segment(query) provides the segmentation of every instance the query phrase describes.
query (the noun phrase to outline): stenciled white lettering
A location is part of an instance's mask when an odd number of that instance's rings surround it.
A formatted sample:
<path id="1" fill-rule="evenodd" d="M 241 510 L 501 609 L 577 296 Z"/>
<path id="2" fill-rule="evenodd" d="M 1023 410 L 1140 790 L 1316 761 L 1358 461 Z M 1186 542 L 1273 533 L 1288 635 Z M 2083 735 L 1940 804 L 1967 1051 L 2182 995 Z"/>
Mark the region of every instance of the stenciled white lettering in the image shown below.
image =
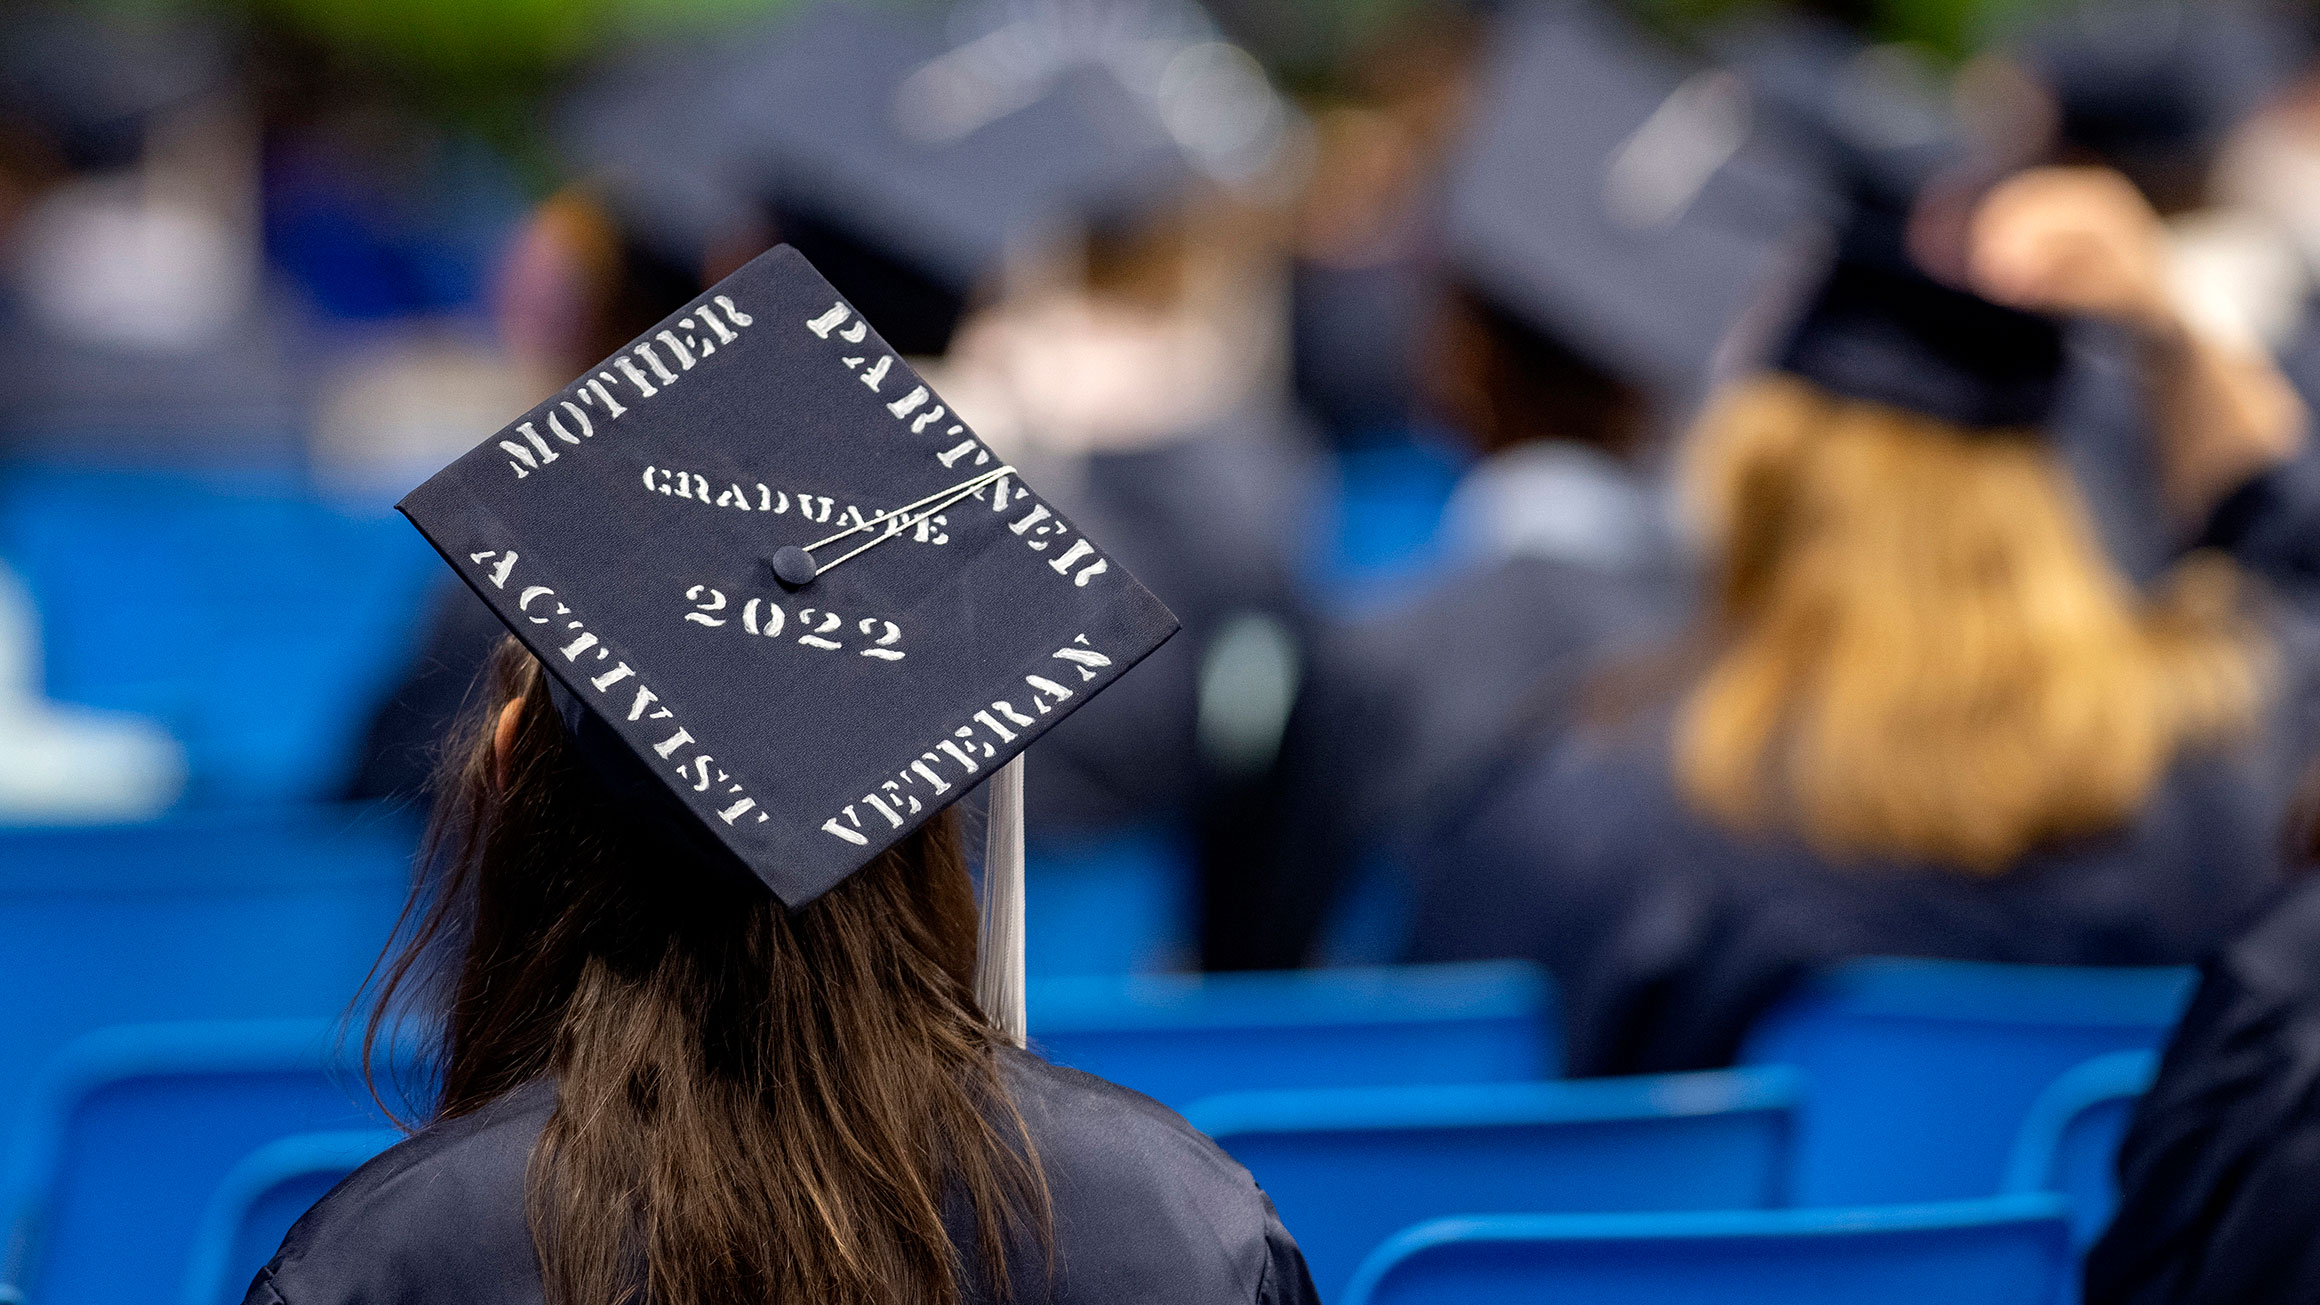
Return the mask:
<path id="1" fill-rule="evenodd" d="M 598 694 L 607 694 L 623 682 L 635 681 L 626 721 L 673 720 L 674 714 L 660 699 L 625 660 L 614 661 L 608 648 L 551 586 L 534 583 L 521 588 L 515 602 L 516 611 L 532 624 L 562 626 L 564 643 L 553 645 L 566 663 L 596 668 L 611 660 L 612 666 L 581 681 Z M 687 726 L 677 722 L 673 732 L 650 746 L 663 761 L 677 761 L 676 773 L 689 779 L 691 791 L 708 795 L 714 787 L 724 785 L 710 810 L 729 827 L 753 813 L 758 824 L 771 818 L 730 774 L 705 752 Z M 479 550 L 467 556 L 495 589 L 504 589 L 520 557 L 515 551 Z M 696 604 L 715 611 L 723 608 L 722 595 L 714 605 Z M 678 757 L 690 747 L 695 755 Z"/>
<path id="2" fill-rule="evenodd" d="M 821 830 L 854 846 L 868 846 L 856 807 L 867 802 L 899 830 L 906 823 L 893 814 L 898 809 L 915 816 L 922 806 L 912 790 L 923 787 L 930 796 L 940 796 L 979 777 L 990 763 L 1002 760 L 1002 751 L 1028 746 L 1028 736 L 1042 723 L 1002 698 L 973 713 L 969 721 L 935 740 L 933 747 L 904 763 L 889 779 L 820 825 Z M 1111 657 L 1092 646 L 1084 633 L 1050 656 L 1072 665 L 1085 678 L 1094 678 L 1094 668 L 1112 666 Z M 1041 716 L 1053 714 L 1056 706 L 1076 696 L 1071 689 L 1043 675 L 1026 672 L 1022 682 L 1033 691 L 1032 708 Z M 939 769 L 946 761 L 959 767 L 960 779 L 948 779 Z"/>
<path id="3" fill-rule="evenodd" d="M 755 318 L 740 309 L 729 295 L 718 295 L 687 308 L 672 327 L 659 329 L 630 347 L 513 426 L 496 441 L 516 479 L 528 479 L 561 456 L 547 436 L 569 447 L 591 439 L 597 432 L 590 409 L 608 423 L 620 420 L 637 401 L 653 398 L 704 363 L 722 347 L 735 345 Z M 617 393 L 624 384 L 632 394 L 626 403 Z M 690 497 L 686 487 L 680 483 L 675 492 Z"/>

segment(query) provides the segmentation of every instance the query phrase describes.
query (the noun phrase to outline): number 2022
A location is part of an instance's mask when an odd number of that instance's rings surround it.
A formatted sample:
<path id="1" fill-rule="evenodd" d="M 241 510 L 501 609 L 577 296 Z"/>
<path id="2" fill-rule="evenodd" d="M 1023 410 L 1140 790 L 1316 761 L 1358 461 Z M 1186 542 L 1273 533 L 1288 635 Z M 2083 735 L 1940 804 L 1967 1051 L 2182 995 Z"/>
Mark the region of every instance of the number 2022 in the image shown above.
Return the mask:
<path id="1" fill-rule="evenodd" d="M 844 651 L 844 644 L 829 636 L 846 634 L 844 617 L 833 611 L 804 606 L 796 614 L 797 644 L 827 651 Z M 775 602 L 752 596 L 738 613 L 742 628 L 750 634 L 773 638 L 781 637 L 789 627 L 790 615 Z M 877 618 L 863 618 L 855 623 L 855 632 L 868 639 L 875 636 L 873 646 L 858 649 L 858 655 L 886 661 L 901 661 L 906 654 L 894 646 L 903 635 L 897 623 Z M 684 596 L 697 609 L 684 615 L 686 621 L 709 627 L 724 627 L 731 618 L 719 614 L 727 611 L 728 599 L 719 589 L 699 584 L 689 587 Z"/>

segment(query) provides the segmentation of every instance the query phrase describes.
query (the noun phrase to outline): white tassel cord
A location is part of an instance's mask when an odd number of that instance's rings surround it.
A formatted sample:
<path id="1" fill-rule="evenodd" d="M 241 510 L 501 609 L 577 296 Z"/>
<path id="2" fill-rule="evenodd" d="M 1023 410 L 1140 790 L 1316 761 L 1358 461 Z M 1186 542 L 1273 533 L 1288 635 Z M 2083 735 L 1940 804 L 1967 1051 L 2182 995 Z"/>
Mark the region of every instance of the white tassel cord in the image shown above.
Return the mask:
<path id="1" fill-rule="evenodd" d="M 975 980 L 976 999 L 993 1026 L 1019 1048 L 1027 1041 L 1025 978 L 1025 879 L 1023 813 L 1023 758 L 1020 754 L 1004 765 L 989 782 L 981 925 Z"/>

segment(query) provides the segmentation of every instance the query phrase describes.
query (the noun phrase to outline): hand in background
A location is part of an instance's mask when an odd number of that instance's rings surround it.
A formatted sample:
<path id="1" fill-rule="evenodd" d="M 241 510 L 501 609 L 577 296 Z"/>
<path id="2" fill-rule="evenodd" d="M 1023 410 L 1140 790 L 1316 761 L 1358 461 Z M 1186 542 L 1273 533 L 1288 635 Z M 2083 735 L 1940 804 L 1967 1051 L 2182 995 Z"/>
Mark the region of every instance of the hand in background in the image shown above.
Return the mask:
<path id="1" fill-rule="evenodd" d="M 1975 290 L 1994 300 L 2044 312 L 2102 318 L 2130 328 L 2144 343 L 2159 436 L 2162 488 L 2169 503 L 2186 522 L 2200 522 L 2232 490 L 2297 453 L 2305 437 L 2306 407 L 2264 350 L 2201 333 L 2188 322 L 2172 292 L 2168 228 L 2126 178 L 2106 168 L 2049 167 L 2026 170 L 1994 188 L 1980 203 L 1971 222 L 1969 268 Z"/>
<path id="2" fill-rule="evenodd" d="M 2047 167 L 2021 172 L 1986 194 L 1972 217 L 1968 268 L 1976 290 L 1993 300 L 2050 313 L 2098 317 L 2164 336 L 2180 325 L 2169 291 L 2168 240 L 2165 225 L 2130 182 L 2113 170 L 2091 167 Z"/>

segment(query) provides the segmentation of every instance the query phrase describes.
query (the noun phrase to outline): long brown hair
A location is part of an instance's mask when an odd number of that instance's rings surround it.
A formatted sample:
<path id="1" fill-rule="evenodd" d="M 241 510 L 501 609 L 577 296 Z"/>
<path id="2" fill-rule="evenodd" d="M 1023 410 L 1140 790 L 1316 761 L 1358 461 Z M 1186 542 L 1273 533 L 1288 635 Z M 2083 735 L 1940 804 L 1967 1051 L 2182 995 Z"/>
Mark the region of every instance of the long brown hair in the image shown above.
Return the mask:
<path id="1" fill-rule="evenodd" d="M 971 996 L 977 913 L 949 813 L 793 915 L 737 866 L 716 865 L 609 804 L 572 749 L 535 660 L 510 638 L 499 650 L 480 709 L 448 752 L 410 938 L 386 971 L 368 1037 L 416 1013 L 437 1042 L 437 1120 L 469 1114 L 544 1074 L 555 1079 L 556 1107 L 529 1161 L 528 1208 L 550 1305 L 761 1305 L 765 1302 L 952 1305 L 979 1275 L 981 1294 L 1009 1296 L 1008 1248 L 1047 1245 L 1048 1200 L 1035 1153 L 998 1077 L 996 1039 Z M 493 728 L 505 703 L 521 699 L 513 749 L 503 771 L 494 755 Z M 973 1214 L 975 1255 L 963 1257 L 946 1232 L 944 1214 Z"/>
<path id="2" fill-rule="evenodd" d="M 1690 487 L 1714 546 L 1712 661 L 1683 704 L 1675 740 L 1676 779 L 1690 802 L 1730 827 L 1788 826 L 1829 856 L 1914 859 L 1974 873 L 1997 873 L 2041 841 L 2116 828 L 2143 804 L 2179 751 L 2248 730 L 2265 695 L 2265 648 L 2242 614 L 2233 572 L 2217 559 L 2194 559 L 2152 600 L 2140 599 L 2104 558 L 2053 450 L 2033 433 L 1970 433 L 1897 409 L 1834 397 L 1787 377 L 1741 382 L 1708 411 L 1694 439 Z"/>

